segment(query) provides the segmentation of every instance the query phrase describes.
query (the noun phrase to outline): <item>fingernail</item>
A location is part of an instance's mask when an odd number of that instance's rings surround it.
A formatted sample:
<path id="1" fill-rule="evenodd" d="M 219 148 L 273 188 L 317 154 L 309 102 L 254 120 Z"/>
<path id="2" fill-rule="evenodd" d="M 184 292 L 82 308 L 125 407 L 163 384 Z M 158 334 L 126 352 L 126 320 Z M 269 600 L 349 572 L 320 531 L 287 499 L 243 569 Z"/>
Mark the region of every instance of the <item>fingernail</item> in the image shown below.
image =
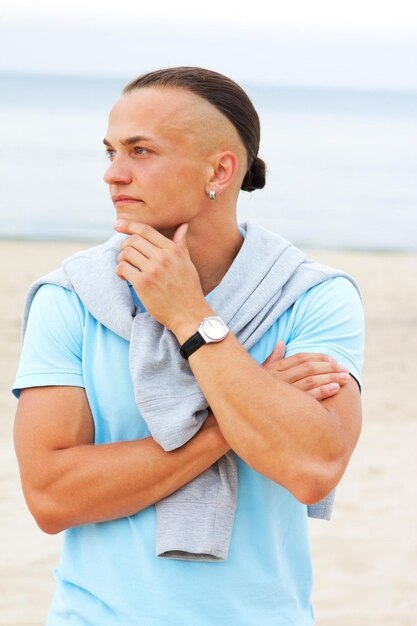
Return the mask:
<path id="1" fill-rule="evenodd" d="M 340 389 L 340 385 L 337 383 L 330 383 L 328 387 L 329 391 L 333 392 L 334 391 L 338 391 Z"/>
<path id="2" fill-rule="evenodd" d="M 343 382 L 347 382 L 349 379 L 349 374 L 346 372 L 342 372 L 341 374 L 340 372 L 339 379 Z"/>

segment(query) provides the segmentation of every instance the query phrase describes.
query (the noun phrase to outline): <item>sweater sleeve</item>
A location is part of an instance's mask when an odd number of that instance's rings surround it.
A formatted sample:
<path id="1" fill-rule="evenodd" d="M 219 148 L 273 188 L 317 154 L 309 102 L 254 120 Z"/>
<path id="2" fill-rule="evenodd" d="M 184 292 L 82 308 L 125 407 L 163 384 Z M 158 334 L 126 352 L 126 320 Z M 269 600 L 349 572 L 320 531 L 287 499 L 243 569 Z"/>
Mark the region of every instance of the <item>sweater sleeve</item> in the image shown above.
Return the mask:
<path id="1" fill-rule="evenodd" d="M 85 315 L 84 307 L 75 293 L 59 286 L 47 284 L 40 287 L 33 300 L 31 307 L 20 359 L 14 384 L 12 390 L 15 396 L 19 397 L 22 388 L 56 385 L 84 387 L 82 367 L 82 350 L 83 330 Z"/>

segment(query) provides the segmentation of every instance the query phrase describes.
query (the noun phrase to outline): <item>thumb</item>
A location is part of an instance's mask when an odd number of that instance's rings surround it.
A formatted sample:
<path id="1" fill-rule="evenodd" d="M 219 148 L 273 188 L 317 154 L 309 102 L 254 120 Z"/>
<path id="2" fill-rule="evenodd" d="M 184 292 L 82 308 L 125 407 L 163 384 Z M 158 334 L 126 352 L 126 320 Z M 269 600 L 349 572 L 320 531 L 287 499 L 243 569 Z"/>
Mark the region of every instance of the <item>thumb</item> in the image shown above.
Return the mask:
<path id="1" fill-rule="evenodd" d="M 286 349 L 286 345 L 283 340 L 279 340 L 275 346 L 273 351 L 272 352 L 264 362 L 264 364 L 269 364 L 275 361 L 281 360 L 284 358 Z"/>
<path id="2" fill-rule="evenodd" d="M 186 248 L 187 248 L 186 234 L 187 234 L 188 229 L 188 225 L 189 224 L 185 223 L 179 226 L 176 230 L 173 237 L 173 242 L 178 244 Z"/>

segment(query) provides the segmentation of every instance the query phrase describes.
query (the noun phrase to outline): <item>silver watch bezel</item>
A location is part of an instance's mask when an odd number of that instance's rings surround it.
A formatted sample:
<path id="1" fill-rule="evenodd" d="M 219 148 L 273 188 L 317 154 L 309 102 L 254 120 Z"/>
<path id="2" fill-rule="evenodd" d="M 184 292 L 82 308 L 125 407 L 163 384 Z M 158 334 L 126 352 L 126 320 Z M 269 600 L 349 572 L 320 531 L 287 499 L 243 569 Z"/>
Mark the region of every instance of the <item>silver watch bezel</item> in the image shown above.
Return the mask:
<path id="1" fill-rule="evenodd" d="M 208 316 L 203 319 L 200 324 L 198 328 L 198 333 L 202 336 L 206 343 L 216 343 L 224 340 L 230 330 L 220 316 Z M 209 334 L 207 331 L 207 323 L 215 321 L 220 331 L 221 328 L 222 332 L 215 336 Z M 205 331 L 204 326 L 206 326 L 206 330 Z"/>

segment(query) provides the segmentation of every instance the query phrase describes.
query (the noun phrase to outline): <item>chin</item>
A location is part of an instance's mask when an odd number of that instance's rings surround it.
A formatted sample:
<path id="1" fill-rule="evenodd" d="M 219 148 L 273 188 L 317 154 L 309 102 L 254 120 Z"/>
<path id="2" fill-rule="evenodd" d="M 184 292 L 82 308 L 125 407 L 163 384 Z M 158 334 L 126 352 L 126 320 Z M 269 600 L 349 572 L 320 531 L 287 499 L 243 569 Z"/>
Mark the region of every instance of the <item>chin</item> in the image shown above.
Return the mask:
<path id="1" fill-rule="evenodd" d="M 154 218 L 153 220 L 151 215 L 142 214 L 138 214 L 138 212 L 131 212 L 124 210 L 116 211 L 116 220 L 124 220 L 130 222 L 136 222 L 149 225 L 166 237 L 171 240 L 176 230 L 184 220 L 173 223 L 170 221 L 159 220 Z"/>

